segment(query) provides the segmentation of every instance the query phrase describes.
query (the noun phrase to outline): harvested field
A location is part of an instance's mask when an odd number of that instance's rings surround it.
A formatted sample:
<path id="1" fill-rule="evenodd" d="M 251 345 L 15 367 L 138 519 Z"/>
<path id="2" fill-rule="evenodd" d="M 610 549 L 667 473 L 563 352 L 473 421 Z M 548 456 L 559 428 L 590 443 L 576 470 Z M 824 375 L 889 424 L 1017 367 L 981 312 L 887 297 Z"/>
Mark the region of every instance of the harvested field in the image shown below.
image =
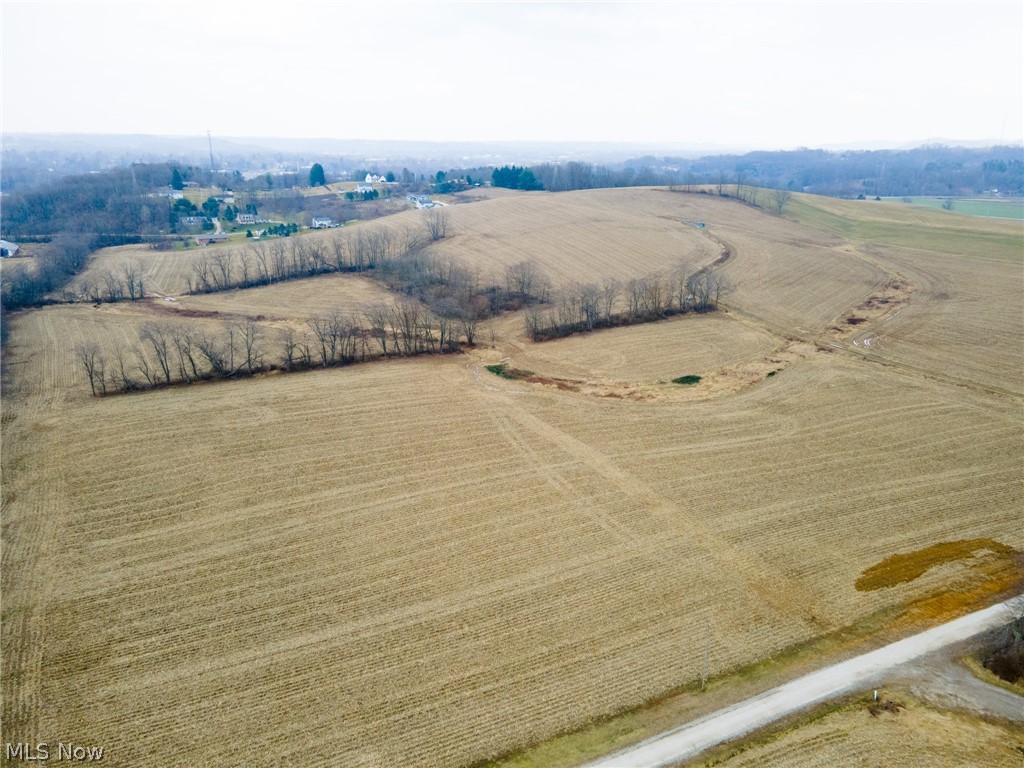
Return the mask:
<path id="1" fill-rule="evenodd" d="M 548 342 L 524 345 L 521 352 L 511 354 L 511 366 L 553 376 L 579 378 L 601 382 L 646 383 L 663 382 L 685 373 L 699 373 L 770 355 L 780 344 L 776 338 L 762 330 L 746 326 L 722 313 L 674 318 L 657 323 L 606 330 Z"/>
<path id="2" fill-rule="evenodd" d="M 146 292 L 162 295 L 176 295 L 186 290 L 186 279 L 191 273 L 193 263 L 207 256 L 213 249 L 208 247 L 185 250 L 154 250 L 146 246 L 128 245 L 102 249 L 93 255 L 87 268 L 68 286 L 71 291 L 82 292 L 84 284 L 101 282 L 105 273 L 110 272 L 121 275 L 126 264 L 137 261 L 143 268 L 144 283 Z M 238 248 L 242 246 L 221 246 L 225 248 Z"/>
<path id="3" fill-rule="evenodd" d="M 851 706 L 790 730 L 766 743 L 757 744 L 727 759 L 717 760 L 709 764 L 726 768 L 753 768 L 761 766 L 776 768 L 823 768 L 844 765 L 887 765 L 911 768 L 959 768 L 966 766 L 1004 767 L 1019 766 L 1024 755 L 1024 738 L 1010 726 L 989 723 L 968 715 L 934 709 L 918 702 L 904 699 L 906 706 L 895 711 L 883 711 L 873 717 L 866 706 Z"/>
<path id="4" fill-rule="evenodd" d="M 434 246 L 438 254 L 455 258 L 488 274 L 500 274 L 506 266 L 525 260 L 535 261 L 556 286 L 583 281 L 599 282 L 606 277 L 633 279 L 658 271 L 668 271 L 683 263 L 695 270 L 719 255 L 719 246 L 686 221 L 677 197 L 647 189 L 624 194 L 621 190 L 590 190 L 569 195 L 516 194 L 465 206 L 454 206 L 448 210 L 454 234 Z"/>
<path id="5" fill-rule="evenodd" d="M 180 310 L 217 311 L 242 315 L 290 319 L 302 322 L 313 315 L 327 315 L 337 310 L 347 313 L 358 314 L 375 305 L 392 303 L 393 295 L 374 280 L 354 274 L 329 274 L 312 278 L 288 281 L 274 285 L 207 295 L 182 296 L 168 305 Z"/>
<path id="6" fill-rule="evenodd" d="M 870 352 L 890 361 L 911 365 L 984 385 L 1024 394 L 1024 357 L 1020 353 L 1020 340 L 1024 335 L 1024 296 L 1020 287 L 1024 254 L 1015 262 L 1002 258 L 993 258 L 985 251 L 955 255 L 886 246 L 865 245 L 861 249 L 870 257 L 882 260 L 905 277 L 916 289 L 906 306 L 887 317 L 859 338 L 871 338 Z"/>
<path id="7" fill-rule="evenodd" d="M 721 268 L 735 280 L 728 313 L 674 319 L 538 344 L 524 341 L 521 315 L 486 322 L 472 352 L 95 399 L 70 352 L 80 340 L 115 346 L 155 316 L 221 325 L 224 318 L 263 315 L 269 327 L 386 296 L 364 276 L 338 275 L 170 302 L 46 307 L 13 316 L 3 370 L 3 706 L 7 741 L 104 744 L 112 764 L 184 766 L 222 764 L 472 765 L 651 702 L 700 681 L 708 626 L 707 671 L 715 677 L 883 612 L 917 624 L 935 623 L 1012 587 L 1020 579 L 1022 467 L 1020 352 L 1009 259 L 961 262 L 949 254 L 867 242 L 714 198 L 655 190 L 602 190 L 566 195 L 511 195 L 450 208 L 455 234 L 433 248 L 487 271 L 530 257 L 558 283 L 639 276 L 686 260 L 697 268 L 731 251 Z M 549 379 L 579 379 L 576 388 L 495 377 L 482 364 L 505 360 Z M 965 350 L 986 331 L 999 341 L 958 361 L 943 356 L 942 334 Z M 1001 298 L 967 317 L 974 298 L 988 292 Z M 878 352 L 864 353 L 858 334 L 882 336 Z M 889 310 L 897 276 L 914 286 Z M 866 319 L 835 336 L 833 322 L 853 315 Z M 687 373 L 702 376 L 692 387 L 669 383 Z M 826 742 L 858 748 L 860 733 Z M 710 221 L 704 234 L 687 222 Z"/>

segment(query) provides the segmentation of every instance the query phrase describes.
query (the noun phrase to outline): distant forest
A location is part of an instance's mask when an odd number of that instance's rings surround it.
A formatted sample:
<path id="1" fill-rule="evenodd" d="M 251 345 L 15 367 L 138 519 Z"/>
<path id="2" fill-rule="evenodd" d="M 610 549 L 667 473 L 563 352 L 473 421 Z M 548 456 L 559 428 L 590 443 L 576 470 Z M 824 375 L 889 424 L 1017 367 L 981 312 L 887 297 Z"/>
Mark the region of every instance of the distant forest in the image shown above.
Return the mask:
<path id="1" fill-rule="evenodd" d="M 598 166 L 578 162 L 532 165 L 530 169 L 537 183 L 550 192 L 606 187 L 665 185 L 738 184 L 842 197 L 962 196 L 974 195 L 993 190 L 1009 196 L 1024 195 L 1024 150 L 1019 145 L 978 149 L 932 146 L 906 150 L 886 150 L 831 152 L 823 150 L 767 151 L 705 157 L 695 160 L 682 158 L 645 156 L 614 165 Z"/>
<path id="2" fill-rule="evenodd" d="M 321 163 L 328 180 L 361 180 L 367 172 L 382 175 L 390 172 L 406 186 L 425 181 L 420 191 L 442 193 L 450 190 L 429 189 L 438 172 L 447 179 L 491 179 L 494 171 L 500 172 L 493 184 L 512 188 L 562 191 L 603 187 L 736 183 L 840 197 L 874 196 L 893 197 L 926 195 L 953 196 L 973 195 L 995 189 L 1008 196 L 1024 195 L 1024 149 L 1020 145 L 973 148 L 933 145 L 910 149 L 830 151 L 815 149 L 769 151 L 690 157 L 649 155 L 616 162 L 589 159 L 578 149 L 571 161 L 533 162 L 486 166 L 444 168 L 445 160 L 403 157 L 370 160 L 360 155 L 347 156 L 276 152 L 232 158 L 231 172 L 209 172 L 202 164 L 168 154 L 165 161 L 135 162 L 137 186 L 153 188 L 143 177 L 150 168 L 161 180 L 169 165 L 190 169 L 194 179 L 206 185 L 213 181 L 223 187 L 268 189 L 259 178 L 253 179 L 252 168 L 275 168 L 274 191 L 286 191 L 292 182 L 304 186 L 311 162 Z M 0 187 L 6 195 L 44 188 L 72 176 L 121 170 L 122 191 L 133 185 L 124 151 L 118 153 L 111 147 L 88 152 L 82 150 L 30 149 L 16 145 L 4 147 L 0 175 Z M 285 164 L 296 170 L 293 174 L 280 174 Z M 5 234 L 12 229 L 6 221 L 0 224 Z M 239 171 L 247 171 L 244 185 Z"/>

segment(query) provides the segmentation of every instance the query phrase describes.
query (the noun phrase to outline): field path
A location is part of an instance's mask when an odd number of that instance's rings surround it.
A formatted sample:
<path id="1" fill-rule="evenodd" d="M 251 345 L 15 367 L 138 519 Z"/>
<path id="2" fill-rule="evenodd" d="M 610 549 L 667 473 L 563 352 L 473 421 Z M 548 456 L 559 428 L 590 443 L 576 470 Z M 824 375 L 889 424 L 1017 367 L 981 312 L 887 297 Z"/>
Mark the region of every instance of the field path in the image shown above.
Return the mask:
<path id="1" fill-rule="evenodd" d="M 867 687 L 898 666 L 1006 623 L 1024 608 L 1024 596 L 1019 596 L 846 661 L 830 666 L 742 702 L 589 764 L 586 768 L 650 768 L 673 765 L 718 744 L 734 739 L 800 710 L 858 687 Z"/>
<path id="2" fill-rule="evenodd" d="M 709 569 L 737 573 L 763 603 L 780 616 L 792 614 L 794 605 L 815 609 L 817 601 L 814 595 L 795 582 L 783 579 L 750 550 L 741 550 L 713 529 L 692 510 L 670 502 L 641 480 L 623 469 L 601 451 L 526 410 L 521 401 L 514 400 L 501 390 L 475 390 L 476 397 L 503 400 L 501 411 L 520 428 L 564 452 L 568 460 L 581 463 L 634 501 L 634 508 L 646 514 L 671 520 L 675 530 L 686 530 L 692 540 L 708 554 Z M 657 545 L 632 531 L 622 520 L 604 514 L 596 522 L 611 533 L 635 546 L 639 557 L 648 557 L 660 563 L 666 563 Z M 551 476 L 549 469 L 549 481 L 558 484 L 558 480 Z M 504 428 L 500 431 L 508 438 L 508 430 Z M 521 448 L 519 436 L 513 440 Z"/>

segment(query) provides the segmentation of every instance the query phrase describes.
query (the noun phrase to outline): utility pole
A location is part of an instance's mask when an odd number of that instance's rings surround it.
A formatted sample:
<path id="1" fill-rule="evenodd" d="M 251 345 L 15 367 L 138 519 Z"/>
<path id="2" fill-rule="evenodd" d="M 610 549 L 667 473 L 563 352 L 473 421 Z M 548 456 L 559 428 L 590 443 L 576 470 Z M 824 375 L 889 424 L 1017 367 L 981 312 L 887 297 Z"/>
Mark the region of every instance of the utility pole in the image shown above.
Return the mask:
<path id="1" fill-rule="evenodd" d="M 709 618 L 706 625 L 706 634 L 702 668 L 701 685 L 701 691 L 705 689 L 706 684 L 709 673 L 709 658 L 711 638 L 711 622 Z"/>

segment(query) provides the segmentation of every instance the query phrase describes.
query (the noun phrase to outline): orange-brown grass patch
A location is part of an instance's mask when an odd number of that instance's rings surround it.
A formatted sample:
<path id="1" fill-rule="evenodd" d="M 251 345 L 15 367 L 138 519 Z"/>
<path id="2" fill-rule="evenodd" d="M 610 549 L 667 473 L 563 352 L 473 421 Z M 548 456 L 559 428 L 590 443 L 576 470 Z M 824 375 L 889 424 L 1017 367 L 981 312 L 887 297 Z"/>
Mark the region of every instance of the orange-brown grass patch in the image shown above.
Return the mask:
<path id="1" fill-rule="evenodd" d="M 895 624 L 899 626 L 913 627 L 930 626 L 941 621 L 947 621 L 972 611 L 981 609 L 996 600 L 1020 593 L 1024 586 L 1024 558 L 1019 553 L 1004 557 L 989 557 L 976 562 L 958 578 L 952 576 L 932 592 L 909 602 L 906 611 Z"/>
<path id="2" fill-rule="evenodd" d="M 974 557 L 975 553 L 984 550 L 1009 558 L 1018 552 L 1014 548 L 990 539 L 974 539 L 939 543 L 913 552 L 896 554 L 865 570 L 854 586 L 860 591 L 867 591 L 890 587 L 917 579 L 930 569 L 939 565 L 955 561 Z"/>

